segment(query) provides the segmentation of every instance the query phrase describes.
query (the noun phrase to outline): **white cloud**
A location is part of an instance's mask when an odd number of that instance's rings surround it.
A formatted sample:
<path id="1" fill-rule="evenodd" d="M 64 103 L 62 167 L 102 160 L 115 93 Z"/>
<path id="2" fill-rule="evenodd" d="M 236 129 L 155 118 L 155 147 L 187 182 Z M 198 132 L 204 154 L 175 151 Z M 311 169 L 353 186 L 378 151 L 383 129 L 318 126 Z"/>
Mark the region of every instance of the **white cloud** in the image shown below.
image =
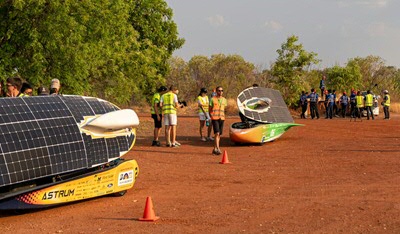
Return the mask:
<path id="1" fill-rule="evenodd" d="M 269 21 L 268 21 L 264 23 L 264 27 L 268 28 L 269 29 L 274 32 L 277 32 L 283 29 L 283 28 L 282 24 L 276 21 L 271 21 L 273 20 Z"/>
<path id="2" fill-rule="evenodd" d="M 224 18 L 223 16 L 216 14 L 218 15 L 207 17 L 206 19 L 209 23 L 211 25 L 217 27 L 228 25 L 228 23 Z"/>
<path id="3" fill-rule="evenodd" d="M 387 3 L 391 0 L 341 0 L 337 2 L 340 7 L 362 6 L 363 6 L 371 8 L 380 8 L 385 7 L 389 4 Z"/>

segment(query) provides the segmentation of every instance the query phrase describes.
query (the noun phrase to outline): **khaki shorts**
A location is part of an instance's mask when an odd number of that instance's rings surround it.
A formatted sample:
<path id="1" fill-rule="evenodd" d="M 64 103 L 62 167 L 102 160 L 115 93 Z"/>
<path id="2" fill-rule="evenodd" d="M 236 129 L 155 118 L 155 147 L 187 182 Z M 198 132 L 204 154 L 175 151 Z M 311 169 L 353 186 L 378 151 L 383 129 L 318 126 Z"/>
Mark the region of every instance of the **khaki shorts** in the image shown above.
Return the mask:
<path id="1" fill-rule="evenodd" d="M 166 126 L 173 125 L 177 125 L 177 114 L 164 114 L 164 125 Z"/>

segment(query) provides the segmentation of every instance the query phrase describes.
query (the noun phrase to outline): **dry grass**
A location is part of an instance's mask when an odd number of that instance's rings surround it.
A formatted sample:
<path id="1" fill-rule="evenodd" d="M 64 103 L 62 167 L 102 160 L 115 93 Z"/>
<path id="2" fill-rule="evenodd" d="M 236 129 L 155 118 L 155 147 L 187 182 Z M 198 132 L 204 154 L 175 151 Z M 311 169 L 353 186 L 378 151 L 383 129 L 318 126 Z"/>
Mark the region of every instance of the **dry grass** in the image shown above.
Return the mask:
<path id="1" fill-rule="evenodd" d="M 390 112 L 398 114 L 400 113 L 400 103 L 391 103 L 390 110 Z"/>

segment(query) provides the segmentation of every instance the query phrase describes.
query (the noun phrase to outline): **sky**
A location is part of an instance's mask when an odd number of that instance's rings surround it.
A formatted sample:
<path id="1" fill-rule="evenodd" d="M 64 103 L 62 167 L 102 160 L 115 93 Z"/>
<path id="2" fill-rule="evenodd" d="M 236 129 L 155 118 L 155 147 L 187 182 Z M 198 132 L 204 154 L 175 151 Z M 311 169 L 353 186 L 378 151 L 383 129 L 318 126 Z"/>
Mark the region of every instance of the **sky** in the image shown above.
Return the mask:
<path id="1" fill-rule="evenodd" d="M 400 69 L 400 0 L 165 0 L 174 13 L 173 21 L 178 25 L 179 37 L 185 38 L 185 43 L 182 48 L 174 52 L 174 56 L 178 56 L 188 61 L 195 55 L 209 56 L 221 53 L 227 55 L 239 54 L 247 61 L 264 68 L 269 68 L 278 56 L 277 51 L 290 35 L 296 35 L 306 51 L 317 53 L 321 63 L 316 67 L 321 68 L 331 67 L 336 65 L 343 66 L 352 58 L 372 55 L 381 57 L 387 66 L 395 66 Z"/>

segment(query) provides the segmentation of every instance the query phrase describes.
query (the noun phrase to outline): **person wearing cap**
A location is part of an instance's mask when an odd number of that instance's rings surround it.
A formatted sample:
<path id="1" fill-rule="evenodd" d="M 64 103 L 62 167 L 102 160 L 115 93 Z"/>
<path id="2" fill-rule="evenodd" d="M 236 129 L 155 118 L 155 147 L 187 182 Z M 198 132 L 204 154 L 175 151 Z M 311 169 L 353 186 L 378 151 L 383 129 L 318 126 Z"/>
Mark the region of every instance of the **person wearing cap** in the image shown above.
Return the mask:
<path id="1" fill-rule="evenodd" d="M 20 92 L 20 90 L 22 86 L 22 79 L 18 77 L 8 77 L 6 81 L 7 91 L 6 93 L 7 97 L 23 97 L 28 96 L 23 93 Z"/>
<path id="2" fill-rule="evenodd" d="M 169 92 L 163 94 L 160 98 L 160 107 L 162 108 L 162 112 L 164 117 L 166 144 L 167 147 L 179 147 L 180 143 L 176 141 L 177 114 L 177 108 L 182 107 L 183 107 L 183 104 L 180 104 L 178 100 L 177 95 L 179 92 L 178 88 L 176 86 L 172 85 Z"/>
<path id="3" fill-rule="evenodd" d="M 372 120 L 374 120 L 374 117 L 372 109 L 373 103 L 373 95 L 372 95 L 370 90 L 367 90 L 367 94 L 364 98 L 366 111 L 367 111 L 367 120 L 371 119 L 370 118 L 369 116 L 371 113 Z"/>
<path id="4" fill-rule="evenodd" d="M 343 94 L 340 98 L 339 101 L 341 108 L 341 113 L 343 118 L 345 118 L 346 114 L 349 101 L 349 97 L 347 96 L 346 92 L 343 92 Z"/>
<path id="5" fill-rule="evenodd" d="M 52 95 L 59 95 L 60 87 L 61 87 L 60 82 L 58 79 L 53 79 L 51 80 L 50 93 Z"/>
<path id="6" fill-rule="evenodd" d="M 212 121 L 212 123 L 214 131 L 214 148 L 212 152 L 213 155 L 219 155 L 221 154 L 220 145 L 220 138 L 222 134 L 224 125 L 225 115 L 225 109 L 227 106 L 227 101 L 223 96 L 223 89 L 220 85 L 216 89 L 217 92 L 217 96 L 213 97 L 210 102 L 210 105 L 209 110 Z"/>
<path id="7" fill-rule="evenodd" d="M 390 106 L 390 96 L 388 90 L 384 90 L 384 96 L 383 101 L 382 103 L 385 117 L 384 118 L 385 120 L 389 120 L 390 118 L 390 114 L 389 110 Z"/>
<path id="8" fill-rule="evenodd" d="M 37 93 L 40 97 L 41 96 L 49 95 L 49 92 L 47 88 L 43 86 L 40 86 L 37 91 Z"/>
<path id="9" fill-rule="evenodd" d="M 198 110 L 198 112 L 200 124 L 199 130 L 200 136 L 201 141 L 205 142 L 208 140 L 212 141 L 214 140 L 211 136 L 212 125 L 210 123 L 211 121 L 209 113 L 209 99 L 207 95 L 207 89 L 205 88 L 201 88 L 200 92 L 197 98 Z M 203 134 L 203 130 L 205 125 L 207 125 L 207 139 Z"/>
<path id="10" fill-rule="evenodd" d="M 168 89 L 164 86 L 162 86 L 158 88 L 157 93 L 154 94 L 151 101 L 151 116 L 154 121 L 154 130 L 152 146 L 161 146 L 161 144 L 159 140 L 159 136 L 161 131 L 162 125 L 162 112 L 160 106 L 160 99 L 161 95 L 165 93 Z"/>

